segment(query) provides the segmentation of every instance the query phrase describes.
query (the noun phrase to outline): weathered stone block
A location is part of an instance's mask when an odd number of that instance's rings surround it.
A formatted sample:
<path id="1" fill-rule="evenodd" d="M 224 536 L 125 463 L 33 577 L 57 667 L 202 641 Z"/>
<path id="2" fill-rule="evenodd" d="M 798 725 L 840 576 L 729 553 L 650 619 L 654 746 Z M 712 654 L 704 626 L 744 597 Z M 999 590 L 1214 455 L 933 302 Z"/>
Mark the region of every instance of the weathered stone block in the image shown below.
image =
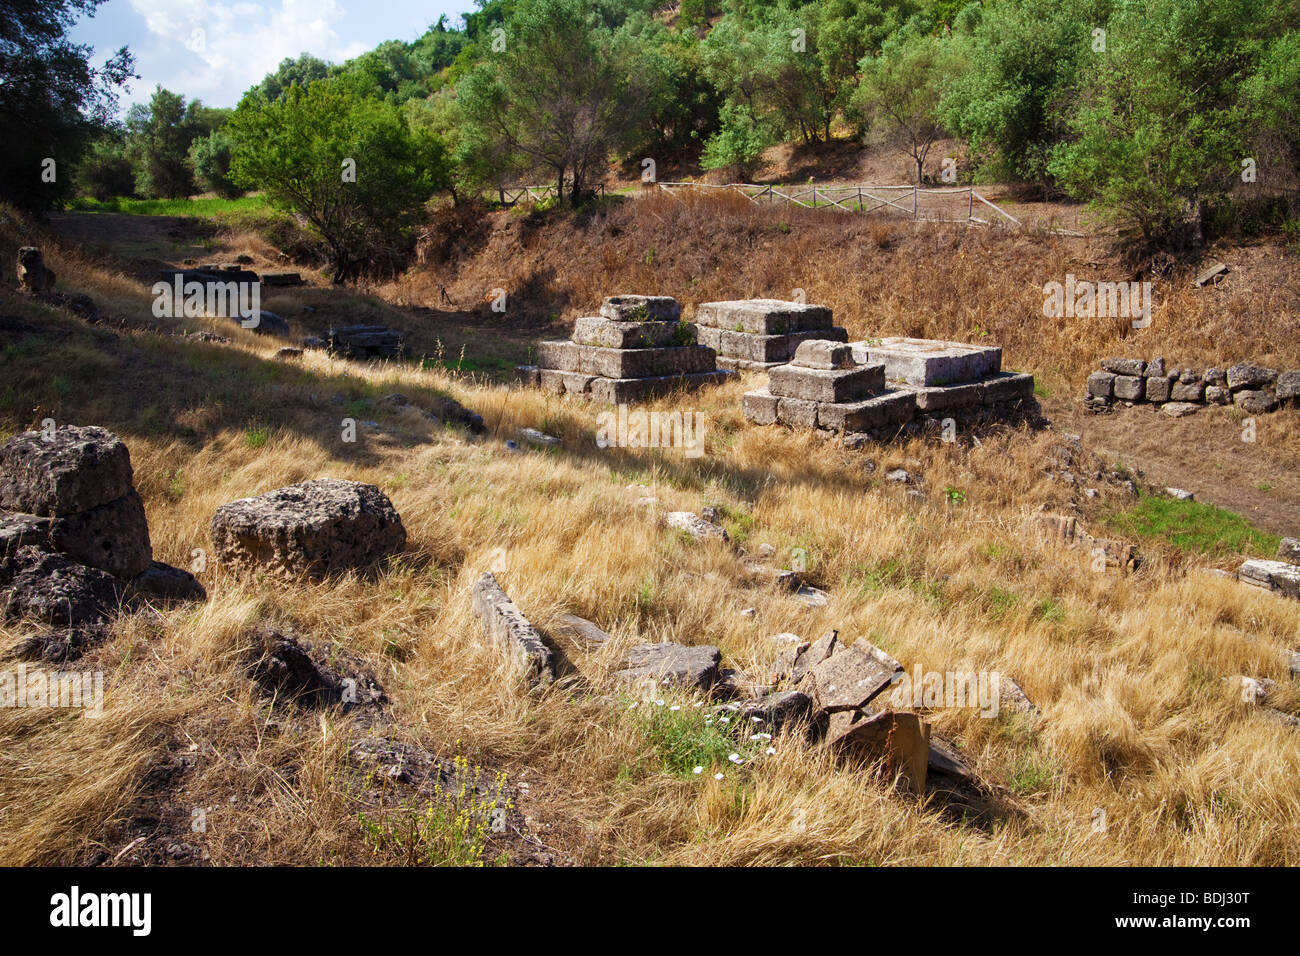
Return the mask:
<path id="1" fill-rule="evenodd" d="M 152 553 L 144 506 L 138 494 L 133 488 L 120 498 L 85 511 L 52 519 L 50 525 L 50 540 L 54 549 L 85 565 L 97 568 L 126 579 L 132 578 L 148 569 L 152 561 Z"/>
<path id="2" fill-rule="evenodd" d="M 1148 362 L 1143 374 L 1148 377 L 1155 378 L 1161 378 L 1166 377 L 1166 361 L 1164 357 L 1158 357 Z"/>
<path id="3" fill-rule="evenodd" d="M 1188 402 L 1199 403 L 1204 400 L 1205 384 L 1200 380 L 1185 382 L 1181 380 L 1171 386 L 1171 399 L 1176 402 Z"/>
<path id="4" fill-rule="evenodd" d="M 723 384 L 736 373 L 716 370 L 679 375 L 669 375 L 619 379 L 599 377 L 592 378 L 587 392 L 593 400 L 609 404 L 628 404 L 663 395 L 681 389 L 689 390 L 712 384 Z"/>
<path id="5" fill-rule="evenodd" d="M 1130 401 L 1141 401 L 1145 395 L 1144 379 L 1131 375 L 1118 375 L 1114 381 L 1113 394 L 1116 399 Z"/>
<path id="6" fill-rule="evenodd" d="M 544 368 L 581 373 L 615 379 L 641 378 L 715 371 L 716 367 L 714 350 L 703 346 L 691 346 L 633 349 L 602 348 L 565 341 L 545 341 L 538 344 L 538 364 Z"/>
<path id="7" fill-rule="evenodd" d="M 1103 369 L 1121 376 L 1142 376 L 1146 370 L 1146 364 L 1143 360 L 1128 358 L 1104 358 L 1100 364 Z"/>
<path id="8" fill-rule="evenodd" d="M 703 303 L 697 307 L 694 321 L 698 325 L 740 332 L 768 335 L 781 335 L 797 332 L 826 329 L 833 326 L 832 312 L 828 307 L 768 299 L 751 299 Z"/>
<path id="9" fill-rule="evenodd" d="M 1300 539 L 1292 537 L 1283 537 L 1280 542 L 1277 554 L 1278 559 L 1282 561 L 1294 564 L 1300 564 Z"/>
<path id="10" fill-rule="evenodd" d="M 699 344 L 715 349 L 719 357 L 719 365 L 724 357 L 759 364 L 784 364 L 789 362 L 799 344 L 809 339 L 823 339 L 842 342 L 847 341 L 847 334 L 844 329 L 835 328 L 792 333 L 780 335 L 762 335 L 700 326 L 697 330 Z"/>
<path id="11" fill-rule="evenodd" d="M 1033 397 L 1034 380 L 1032 375 L 1025 373 L 1001 372 L 986 378 L 981 384 L 984 391 L 984 400 L 986 404 L 992 404 L 1029 399 Z"/>
<path id="12" fill-rule="evenodd" d="M 865 365 L 884 363 L 886 380 L 918 386 L 928 386 L 968 382 L 984 378 L 1001 370 L 1002 349 L 996 346 L 986 347 L 946 341 L 895 337 L 850 343 L 855 361 Z"/>
<path id="13" fill-rule="evenodd" d="M 1300 566 L 1280 561 L 1266 560 L 1248 560 L 1240 566 L 1237 577 L 1244 583 L 1267 590 L 1273 591 L 1294 599 L 1300 599 Z"/>
<path id="14" fill-rule="evenodd" d="M 1236 392 L 1233 396 L 1235 403 L 1244 411 L 1249 414 L 1262 414 L 1272 411 L 1277 405 L 1277 400 L 1272 392 L 1258 389 L 1243 389 Z"/>
<path id="15" fill-rule="evenodd" d="M 854 367 L 852 351 L 846 343 L 839 343 L 828 340 L 811 339 L 800 343 L 797 347 L 791 364 L 801 367 L 822 370 L 842 370 Z"/>
<path id="16" fill-rule="evenodd" d="M 824 403 L 819 405 L 817 411 L 817 422 L 820 427 L 836 431 L 857 432 L 900 425 L 910 420 L 917 412 L 914 392 L 900 388 L 859 402 L 843 403 Z"/>
<path id="17" fill-rule="evenodd" d="M 623 294 L 604 298 L 599 314 L 607 318 L 620 321 L 657 321 L 676 322 L 680 317 L 680 306 L 674 298 L 666 296 L 650 296 L 631 294 Z"/>
<path id="18" fill-rule="evenodd" d="M 707 645 L 690 647 L 670 642 L 637 645 L 629 649 L 622 663 L 623 667 L 614 674 L 617 679 L 630 682 L 652 680 L 657 684 L 668 683 L 686 687 L 708 688 L 718 681 L 721 656 L 718 647 Z"/>
<path id="19" fill-rule="evenodd" d="M 1264 386 L 1273 384 L 1277 377 L 1276 371 L 1248 362 L 1235 365 L 1227 369 L 1227 386 L 1234 392 L 1243 389 L 1258 389 Z"/>
<path id="20" fill-rule="evenodd" d="M 538 385 L 545 391 L 558 394 L 589 395 L 596 377 L 577 372 L 568 372 L 555 369 L 541 368 L 538 371 Z"/>
<path id="21" fill-rule="evenodd" d="M 1232 398 L 1231 392 L 1225 387 L 1214 385 L 1207 385 L 1205 391 L 1205 401 L 1211 404 L 1226 405 L 1231 404 Z"/>
<path id="22" fill-rule="evenodd" d="M 315 576 L 367 567 L 405 547 L 406 533 L 400 518 L 386 495 L 375 486 L 341 479 L 321 478 L 278 489 L 256 497 L 242 499 L 222 505 L 211 519 L 210 532 L 217 561 L 235 568 L 261 568 L 287 574 L 307 573 Z"/>
<path id="23" fill-rule="evenodd" d="M 124 497 L 132 488 L 132 471 L 127 447 L 111 432 L 96 426 L 67 426 L 54 430 L 48 442 L 44 431 L 30 431 L 14 436 L 0 445 L 0 508 L 42 516 L 60 516 L 81 512 Z"/>
<path id="24" fill-rule="evenodd" d="M 1286 400 L 1300 398 L 1300 370 L 1283 372 L 1277 377 L 1276 395 L 1279 400 Z"/>
<path id="25" fill-rule="evenodd" d="M 1144 396 L 1148 402 L 1161 403 L 1168 401 L 1171 393 L 1171 379 L 1166 376 L 1147 377 Z"/>
<path id="26" fill-rule="evenodd" d="M 531 683 L 546 683 L 553 677 L 552 652 L 536 630 L 503 590 L 490 572 L 484 572 L 472 588 L 471 602 L 474 613 L 482 620 L 485 634 L 519 662 Z"/>
<path id="27" fill-rule="evenodd" d="M 984 384 L 980 382 L 973 382 L 959 385 L 909 388 L 905 389 L 913 394 L 917 409 L 924 412 L 935 412 L 951 409 L 964 408 L 982 404 L 985 400 Z"/>
<path id="28" fill-rule="evenodd" d="M 818 419 L 818 403 L 814 401 L 793 398 L 779 397 L 777 411 L 779 421 L 791 427 L 804 428 L 811 428 L 816 427 Z"/>
<path id="29" fill-rule="evenodd" d="M 1118 377 L 1113 373 L 1101 371 L 1103 372 L 1094 372 L 1089 375 L 1087 382 L 1087 394 L 1092 397 L 1110 399 L 1113 395 L 1114 380 Z"/>
<path id="30" fill-rule="evenodd" d="M 769 371 L 769 390 L 778 396 L 823 402 L 846 402 L 864 398 L 883 390 L 885 377 L 883 364 L 877 364 L 834 370 L 807 368 L 794 365 L 777 366 Z"/>
<path id="31" fill-rule="evenodd" d="M 612 349 L 642 349 L 687 344 L 680 341 L 674 343 L 674 337 L 679 335 L 677 322 L 659 321 L 636 322 L 611 320 L 602 316 L 577 318 L 571 339 L 574 343 Z"/>
<path id="32" fill-rule="evenodd" d="M 779 399 L 771 394 L 767 389 L 762 389 L 743 394 L 741 404 L 742 412 L 747 420 L 759 425 L 766 425 L 775 423 L 779 417 L 777 411 Z"/>

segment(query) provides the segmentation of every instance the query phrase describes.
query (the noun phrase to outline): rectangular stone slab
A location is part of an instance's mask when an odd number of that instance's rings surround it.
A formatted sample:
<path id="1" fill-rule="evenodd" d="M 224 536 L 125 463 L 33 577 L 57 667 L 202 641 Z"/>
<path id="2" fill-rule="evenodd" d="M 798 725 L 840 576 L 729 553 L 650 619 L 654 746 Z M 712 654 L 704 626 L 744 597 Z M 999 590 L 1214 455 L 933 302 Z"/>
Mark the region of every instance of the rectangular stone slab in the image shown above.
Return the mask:
<path id="1" fill-rule="evenodd" d="M 795 332 L 823 329 L 833 326 L 832 312 L 828 307 L 771 299 L 750 299 L 703 303 L 697 307 L 694 322 L 700 326 L 764 335 L 782 335 Z"/>
<path id="2" fill-rule="evenodd" d="M 764 388 L 759 390 L 743 393 L 741 404 L 742 412 L 747 420 L 756 424 L 765 425 L 773 424 L 778 421 L 778 407 L 779 399 Z"/>
<path id="3" fill-rule="evenodd" d="M 575 343 L 613 349 L 639 349 L 669 346 L 678 332 L 678 323 L 670 321 L 652 321 L 638 322 L 613 320 L 600 316 L 578 318 L 570 340 Z"/>
<path id="4" fill-rule="evenodd" d="M 1253 559 L 1245 561 L 1240 567 L 1238 573 L 1239 580 L 1253 586 L 1277 592 L 1293 599 L 1300 599 L 1300 566 L 1276 560 Z"/>
<path id="5" fill-rule="evenodd" d="M 627 404 L 663 395 L 679 389 L 693 389 L 709 385 L 721 385 L 736 373 L 716 370 L 689 374 L 627 379 L 593 378 L 588 393 L 593 400 L 610 404 Z"/>
<path id="6" fill-rule="evenodd" d="M 720 357 L 728 357 L 751 362 L 782 364 L 789 362 L 801 341 L 812 339 L 825 339 L 830 341 L 847 342 L 847 332 L 841 328 L 820 329 L 776 335 L 769 335 L 741 332 L 704 326 L 698 326 L 697 331 L 699 344 L 714 348 Z"/>
<path id="7" fill-rule="evenodd" d="M 680 305 L 674 298 L 667 296 L 649 296 L 633 294 L 621 294 L 605 298 L 600 309 L 600 315 L 613 320 L 654 321 L 676 321 L 680 316 Z"/>
<path id="8" fill-rule="evenodd" d="M 538 633 L 510 599 L 490 572 L 485 572 L 472 587 L 471 604 L 474 613 L 481 618 L 485 635 L 514 657 L 522 666 L 530 682 L 539 683 L 548 682 L 553 676 L 551 652 Z"/>
<path id="9" fill-rule="evenodd" d="M 846 402 L 859 400 L 880 392 L 884 389 L 885 371 L 882 364 L 873 364 L 848 369 L 828 370 L 807 368 L 791 365 L 778 366 L 769 371 L 769 391 L 778 396 L 821 402 Z"/>
<path id="10" fill-rule="evenodd" d="M 848 403 L 823 403 L 818 406 L 818 426 L 828 430 L 854 432 L 900 425 L 912 419 L 917 411 L 914 392 L 899 389 L 861 401 Z"/>
<path id="11" fill-rule="evenodd" d="M 1034 380 L 1032 375 L 1027 373 L 1001 372 L 984 379 L 981 383 L 984 393 L 984 404 L 990 404 L 1031 399 L 1033 395 Z"/>
<path id="12" fill-rule="evenodd" d="M 855 360 L 863 364 L 884 363 L 886 380 L 920 386 L 928 386 L 969 382 L 984 378 L 999 371 L 1001 367 L 1002 349 L 996 346 L 981 346 L 945 341 L 894 337 L 852 342 Z"/>
<path id="13" fill-rule="evenodd" d="M 560 394 L 575 394 L 580 395 L 589 394 L 592 383 L 596 377 L 576 372 L 568 372 L 552 369 L 539 369 L 537 377 L 539 387 L 545 391 Z"/>
<path id="14" fill-rule="evenodd" d="M 564 341 L 545 341 L 538 344 L 538 363 L 542 368 L 576 372 L 616 379 L 639 378 L 715 371 L 716 366 L 714 349 L 703 346 L 692 346 L 634 349 L 617 349 L 583 345 Z"/>
<path id="15" fill-rule="evenodd" d="M 947 386 L 918 387 L 904 386 L 901 390 L 910 391 L 914 396 L 917 409 L 924 412 L 931 412 L 975 406 L 985 403 L 985 392 L 983 383 L 976 382 Z"/>

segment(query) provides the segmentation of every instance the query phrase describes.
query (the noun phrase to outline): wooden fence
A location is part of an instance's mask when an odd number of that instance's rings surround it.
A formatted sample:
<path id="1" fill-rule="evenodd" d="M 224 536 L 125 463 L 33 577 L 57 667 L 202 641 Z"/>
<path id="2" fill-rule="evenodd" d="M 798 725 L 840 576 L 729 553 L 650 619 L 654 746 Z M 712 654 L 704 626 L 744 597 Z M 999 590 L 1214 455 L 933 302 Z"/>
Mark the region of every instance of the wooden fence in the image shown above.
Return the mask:
<path id="1" fill-rule="evenodd" d="M 666 182 L 657 184 L 665 191 L 689 188 L 727 190 L 735 192 L 755 203 L 773 203 L 782 202 L 808 208 L 836 208 L 853 212 L 869 212 L 882 209 L 902 213 L 913 219 L 926 221 L 988 224 L 988 220 L 976 216 L 974 202 L 981 202 L 980 212 L 985 206 L 1018 226 L 1019 220 L 992 203 L 971 187 L 937 188 L 879 185 L 819 186 L 762 185 L 739 183 L 717 185 L 698 183 Z"/>

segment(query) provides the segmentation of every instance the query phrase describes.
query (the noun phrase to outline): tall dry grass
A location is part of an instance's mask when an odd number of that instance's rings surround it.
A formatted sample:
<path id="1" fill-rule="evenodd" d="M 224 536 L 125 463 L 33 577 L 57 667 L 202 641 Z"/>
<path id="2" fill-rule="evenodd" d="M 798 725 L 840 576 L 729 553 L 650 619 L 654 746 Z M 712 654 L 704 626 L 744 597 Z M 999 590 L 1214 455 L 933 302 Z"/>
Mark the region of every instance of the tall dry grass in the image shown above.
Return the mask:
<path id="1" fill-rule="evenodd" d="M 1300 861 L 1297 731 L 1270 721 L 1222 679 L 1239 673 L 1278 681 L 1276 705 L 1294 711 L 1300 700 L 1283 658 L 1300 633 L 1300 605 L 1201 575 L 1161 555 L 1131 576 L 1091 573 L 1086 557 L 1024 533 L 1024 519 L 1041 503 L 1064 506 L 1064 490 L 1041 473 L 1060 441 L 1054 433 L 999 435 L 974 448 L 915 440 L 866 452 L 876 463 L 813 435 L 745 425 L 738 408 L 743 382 L 655 403 L 704 415 L 708 453 L 690 462 L 671 450 L 597 449 L 595 407 L 428 370 L 360 365 L 310 355 L 300 370 L 271 364 L 272 344 L 242 334 L 222 349 L 126 329 L 113 341 L 90 338 L 81 323 L 7 297 L 3 307 L 46 323 L 42 347 L 5 366 L 13 387 L 38 394 L 41 414 L 114 428 L 129 445 L 158 558 L 186 565 L 220 503 L 327 474 L 376 483 L 391 497 L 409 532 L 408 553 L 377 576 L 285 584 L 206 573 L 207 604 L 126 615 L 111 640 L 74 667 L 106 672 L 103 719 L 39 711 L 0 711 L 0 863 L 166 860 L 170 842 L 197 844 L 214 864 L 396 862 L 370 853 L 359 827 L 347 741 L 363 731 L 338 713 L 286 715 L 269 711 L 244 674 L 248 627 L 265 620 L 344 647 L 366 659 L 390 694 L 394 733 L 529 782 L 528 825 L 561 861 L 684 864 L 1294 864 Z M 934 728 L 957 742 L 996 796 L 969 818 L 938 794 L 918 803 L 872 773 L 778 738 L 775 755 L 682 778 L 664 770 L 661 744 L 608 678 L 608 667 L 630 643 L 665 640 L 719 645 L 727 664 L 761 676 L 777 649 L 769 635 L 790 630 L 810 640 L 828 629 L 879 645 L 912 669 L 994 669 L 1016 680 L 1039 707 L 1039 717 L 982 719 L 969 711 L 931 711 Z M 869 254 L 794 221 L 791 239 L 724 207 L 716 247 L 689 230 L 675 201 L 656 200 L 617 215 L 664 231 L 628 238 L 628 248 L 663 242 L 680 271 L 714 247 L 712 267 L 678 287 L 614 241 L 609 255 L 624 259 L 574 285 L 574 302 L 627 287 L 697 300 L 774 293 L 804 264 L 809 301 L 829 301 L 855 330 L 910 332 L 908 289 L 925 305 L 924 331 L 970 338 L 971 321 L 988 321 L 1020 368 L 1049 356 L 1059 369 L 1113 342 L 1025 324 L 1037 292 L 1022 289 L 1001 305 L 963 299 L 963 281 L 995 281 L 969 263 L 983 234 L 887 237 Z M 480 571 L 504 563 L 503 586 L 541 629 L 568 611 L 590 618 L 613 634 L 612 647 L 592 656 L 567 648 L 578 674 L 542 692 L 530 692 L 482 637 L 467 592 Z M 656 512 L 697 508 L 719 505 L 738 545 L 807 551 L 810 581 L 831 593 L 824 609 L 749 583 L 742 556 L 720 542 L 692 542 L 661 527 Z M 448 392 L 484 416 L 489 434 L 477 442 L 395 409 L 367 408 L 382 427 L 351 447 L 338 442 L 340 405 L 393 391 L 421 400 Z M 1036 264 L 1066 265 L 1065 247 L 1031 237 L 1009 238 L 998 290 L 1036 282 Z M 562 437 L 559 449 L 510 452 L 502 442 L 526 424 Z M 924 476 L 927 498 L 920 503 L 880 478 L 898 464 Z M 94 388 L 51 393 L 48 381 L 93 368 Z M 950 274 L 924 267 L 927 244 L 951 242 Z M 118 281 L 90 270 L 75 275 L 92 294 Z M 207 832 L 189 832 L 190 811 L 209 807 Z M 31 414 L 9 405 L 6 428 L 31 426 Z M 251 418 L 268 431 L 264 445 L 248 440 Z M 900 266 L 888 287 L 876 256 Z M 4 626 L 0 647 L 16 644 L 20 627 Z M 1183 316 L 1210 322 L 1189 298 Z M 873 228 L 837 219 L 834 230 Z M 178 756 L 189 769 L 164 772 Z"/>

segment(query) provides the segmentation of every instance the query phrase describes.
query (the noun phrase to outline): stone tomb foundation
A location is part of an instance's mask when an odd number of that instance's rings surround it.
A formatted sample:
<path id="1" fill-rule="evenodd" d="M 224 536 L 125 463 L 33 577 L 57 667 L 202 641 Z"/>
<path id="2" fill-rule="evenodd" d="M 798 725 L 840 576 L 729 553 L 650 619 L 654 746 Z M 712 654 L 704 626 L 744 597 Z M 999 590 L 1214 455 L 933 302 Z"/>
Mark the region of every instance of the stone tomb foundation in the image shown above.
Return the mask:
<path id="1" fill-rule="evenodd" d="M 799 344 L 812 339 L 847 343 L 847 331 L 833 325 L 832 313 L 828 307 L 768 299 L 752 299 L 703 303 L 697 307 L 695 317 L 699 342 L 716 350 L 718 367 L 739 370 L 764 370 L 790 362 Z"/>
<path id="2" fill-rule="evenodd" d="M 680 320 L 680 307 L 674 298 L 659 296 L 618 295 L 606 298 L 599 316 L 578 318 L 571 339 L 544 341 L 538 344 L 538 366 L 520 366 L 516 371 L 521 381 L 557 393 L 577 395 L 608 404 L 630 403 L 661 395 L 681 387 L 692 388 L 724 382 L 732 372 L 717 370 L 715 349 L 697 343 L 695 327 Z"/>
<path id="3" fill-rule="evenodd" d="M 741 407 L 748 420 L 757 424 L 781 423 L 794 427 L 811 427 L 883 440 L 924 427 L 940 427 L 946 417 L 964 425 L 1032 419 L 1038 416 L 1031 375 L 1001 371 L 1001 349 L 930 340 L 889 338 L 844 344 L 816 340 L 800 343 L 792 363 L 770 369 L 768 387 L 744 394 Z"/>

